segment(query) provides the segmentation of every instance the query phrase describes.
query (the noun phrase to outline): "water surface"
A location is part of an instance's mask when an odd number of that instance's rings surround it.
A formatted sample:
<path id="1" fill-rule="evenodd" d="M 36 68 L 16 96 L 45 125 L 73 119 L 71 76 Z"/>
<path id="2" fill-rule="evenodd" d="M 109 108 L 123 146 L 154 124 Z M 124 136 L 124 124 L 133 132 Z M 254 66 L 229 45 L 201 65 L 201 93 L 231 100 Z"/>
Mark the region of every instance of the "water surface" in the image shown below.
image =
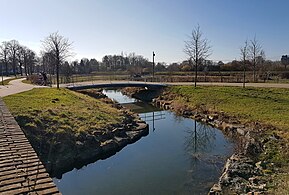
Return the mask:
<path id="1" fill-rule="evenodd" d="M 110 158 L 103 160 L 99 160 L 80 169 L 75 169 L 63 175 L 62 179 L 54 179 L 57 186 L 63 194 L 206 194 L 215 181 L 216 183 L 221 173 L 222 168 L 227 157 L 232 154 L 233 144 L 223 136 L 222 132 L 217 129 L 211 127 L 194 121 L 194 120 L 178 116 L 171 112 L 158 109 L 152 106 L 135 100 L 122 95 L 120 92 L 110 90 L 104 92 L 111 98 L 115 99 L 121 103 L 130 103 L 134 102 L 133 107 L 139 114 L 143 120 L 147 121 L 150 127 L 149 135 L 145 137 L 133 144 L 127 146 Z"/>

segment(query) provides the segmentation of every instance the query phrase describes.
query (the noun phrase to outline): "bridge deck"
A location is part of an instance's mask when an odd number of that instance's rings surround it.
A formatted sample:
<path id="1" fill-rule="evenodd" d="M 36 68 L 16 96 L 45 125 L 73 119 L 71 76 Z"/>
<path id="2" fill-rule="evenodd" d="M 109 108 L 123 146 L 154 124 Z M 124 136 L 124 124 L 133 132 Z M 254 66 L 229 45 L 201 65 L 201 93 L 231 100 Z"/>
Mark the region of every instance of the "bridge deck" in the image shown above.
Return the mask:
<path id="1" fill-rule="evenodd" d="M 118 83 L 108 83 L 90 84 L 81 84 L 77 86 L 68 86 L 67 88 L 74 90 L 80 90 L 94 88 L 115 88 L 132 87 L 146 87 L 150 89 L 158 89 L 166 87 L 167 85 L 159 83 L 140 82 L 120 82 Z"/>
<path id="2" fill-rule="evenodd" d="M 60 193 L 47 172 L 34 150 L 25 136 L 25 135 L 7 108 L 2 100 L 0 98 L 0 194 L 60 194 Z"/>

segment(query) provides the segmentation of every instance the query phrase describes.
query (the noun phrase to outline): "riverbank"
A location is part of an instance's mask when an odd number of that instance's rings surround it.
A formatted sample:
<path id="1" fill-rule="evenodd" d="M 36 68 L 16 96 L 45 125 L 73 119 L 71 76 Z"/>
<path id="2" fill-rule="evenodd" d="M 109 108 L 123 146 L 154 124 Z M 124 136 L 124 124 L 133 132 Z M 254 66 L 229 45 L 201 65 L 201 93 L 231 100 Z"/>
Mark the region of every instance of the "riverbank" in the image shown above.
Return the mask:
<path id="1" fill-rule="evenodd" d="M 51 176 L 61 177 L 62 174 L 74 168 L 79 168 L 98 159 L 104 159 L 114 154 L 128 144 L 135 142 L 143 136 L 148 135 L 148 127 L 138 116 L 118 107 L 114 107 L 108 99 L 102 97 L 98 99 L 79 93 L 65 89 L 41 88 L 9 96 L 3 98 L 8 107 L 36 151 L 42 162 L 43 162 Z"/>
<path id="2" fill-rule="evenodd" d="M 264 192 L 268 191 L 278 194 L 286 192 L 288 188 L 287 182 L 288 178 L 286 172 L 288 165 L 288 125 L 288 116 L 284 112 L 289 110 L 289 92 L 283 89 L 267 89 L 249 88 L 245 89 L 233 87 L 199 87 L 195 88 L 188 86 L 176 86 L 166 89 L 159 98 L 155 99 L 154 103 L 166 109 L 170 109 L 184 116 L 195 118 L 223 130 L 228 135 L 235 138 L 237 144 L 236 153 L 228 160 L 223 173 L 219 181 L 212 190 L 212 194 L 220 191 L 228 193 L 228 189 L 238 193 L 259 192 Z M 284 182 L 281 183 L 281 177 Z"/>

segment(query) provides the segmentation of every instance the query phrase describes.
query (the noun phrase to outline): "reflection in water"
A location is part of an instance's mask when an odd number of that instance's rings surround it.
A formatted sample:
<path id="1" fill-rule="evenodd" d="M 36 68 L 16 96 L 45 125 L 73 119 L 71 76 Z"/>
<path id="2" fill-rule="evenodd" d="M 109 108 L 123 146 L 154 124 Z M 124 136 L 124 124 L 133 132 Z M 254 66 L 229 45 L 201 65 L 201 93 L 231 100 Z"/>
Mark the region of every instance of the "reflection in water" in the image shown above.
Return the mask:
<path id="1" fill-rule="evenodd" d="M 188 128 L 186 131 L 187 135 L 185 137 L 185 149 L 189 154 L 197 156 L 202 153 L 204 153 L 208 151 L 212 148 L 212 144 L 211 144 L 216 138 L 216 133 L 215 129 L 207 125 L 202 123 L 197 123 L 195 120 L 194 123 L 194 127 L 192 128 Z"/>
<path id="2" fill-rule="evenodd" d="M 208 125 L 194 121 L 194 125 L 186 130 L 187 135 L 185 137 L 184 148 L 187 153 L 186 155 L 190 162 L 190 168 L 188 172 L 190 179 L 187 184 L 189 186 L 193 184 L 197 181 L 206 188 L 207 185 L 211 185 L 210 180 L 213 184 L 214 179 L 213 175 L 220 173 L 222 167 L 224 162 L 225 158 L 223 158 L 219 155 L 210 155 L 210 153 L 214 147 L 213 143 L 215 142 L 216 138 L 216 130 Z M 207 173 L 211 173 L 207 175 L 207 178 L 202 176 Z M 206 172 L 204 172 L 205 168 Z"/>
<path id="3" fill-rule="evenodd" d="M 119 104 L 126 108 L 130 109 L 133 112 L 138 113 L 142 120 L 143 120 L 148 123 L 151 122 L 152 122 L 152 130 L 155 131 L 155 121 L 164 120 L 165 118 L 165 113 L 162 109 L 155 107 L 150 104 L 143 102 L 137 101 L 139 102 L 132 102 Z M 120 99 L 123 100 L 123 98 Z M 127 100 L 130 101 L 132 100 Z"/>
<path id="4" fill-rule="evenodd" d="M 151 105 L 140 102 L 133 102 L 132 98 L 123 97 L 120 93 L 113 91 L 104 92 L 109 96 L 115 98 L 120 96 L 119 102 L 123 103 L 132 110 L 139 113 L 140 117 L 148 123 L 150 128 L 150 134 L 135 143 L 127 146 L 117 154 L 105 160 L 100 160 L 79 170 L 74 170 L 63 175 L 61 180 L 54 179 L 57 186 L 63 194 L 206 194 L 214 182 L 216 182 L 220 174 L 220 169 L 224 164 L 224 158 L 232 153 L 233 146 L 223 135 L 219 130 L 194 121 L 194 120 L 178 116 L 171 112 L 166 110 L 162 110 Z"/>
<path id="5" fill-rule="evenodd" d="M 162 120 L 166 119 L 165 118 L 165 113 L 163 111 L 159 111 L 157 112 L 141 113 L 139 114 L 143 121 L 144 120 L 146 123 L 151 122 L 152 122 L 152 128 L 154 132 L 155 130 L 155 121 Z"/>

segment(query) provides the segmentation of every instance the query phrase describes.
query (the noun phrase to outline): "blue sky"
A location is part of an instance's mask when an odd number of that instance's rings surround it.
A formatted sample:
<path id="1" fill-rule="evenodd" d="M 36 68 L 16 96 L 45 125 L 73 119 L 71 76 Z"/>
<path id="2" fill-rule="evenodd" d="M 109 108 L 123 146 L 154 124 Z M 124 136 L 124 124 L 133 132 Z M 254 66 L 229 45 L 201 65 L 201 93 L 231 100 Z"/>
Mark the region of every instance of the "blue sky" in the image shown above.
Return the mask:
<path id="1" fill-rule="evenodd" d="M 204 35 L 211 42 L 213 53 L 209 58 L 216 61 L 228 61 L 240 58 L 240 48 L 246 39 L 250 40 L 256 37 L 262 45 L 268 59 L 279 60 L 282 54 L 289 54 L 289 1 L 285 0 L 48 0 L 0 0 L 1 9 L 0 14 L 0 42 L 8 40 L 15 39 L 37 52 L 41 51 L 41 41 L 51 33 L 57 31 L 62 35 L 68 38 L 73 44 L 74 59 L 80 59 L 84 57 L 100 59 L 106 54 L 115 54 L 135 52 L 142 55 L 151 60 L 153 50 L 156 54 L 156 61 L 165 62 L 180 62 L 186 59 L 183 49 L 185 40 L 195 26 L 199 24 Z"/>

